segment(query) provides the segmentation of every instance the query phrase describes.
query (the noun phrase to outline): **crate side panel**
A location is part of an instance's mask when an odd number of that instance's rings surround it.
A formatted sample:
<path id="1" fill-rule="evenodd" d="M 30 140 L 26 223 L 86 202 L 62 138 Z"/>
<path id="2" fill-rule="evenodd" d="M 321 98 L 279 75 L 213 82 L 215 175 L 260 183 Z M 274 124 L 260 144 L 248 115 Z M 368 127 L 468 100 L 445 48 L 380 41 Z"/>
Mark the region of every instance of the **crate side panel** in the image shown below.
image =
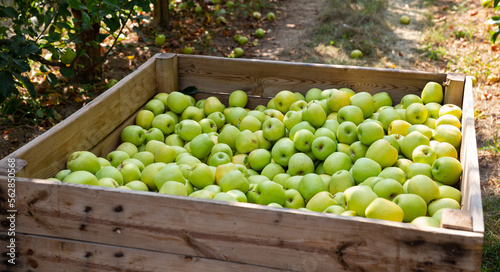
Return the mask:
<path id="1" fill-rule="evenodd" d="M 66 159 L 72 152 L 80 150 L 89 150 L 119 126 L 124 121 L 128 118 L 156 92 L 155 69 L 155 61 L 153 57 L 139 69 L 122 80 L 88 104 L 60 123 L 32 141 L 6 157 L 0 164 L 4 163 L 7 158 L 12 157 L 25 160 L 28 164 L 17 174 L 22 177 L 45 178 L 53 177 L 57 172 L 65 167 Z"/>
<path id="2" fill-rule="evenodd" d="M 293 270 L 307 270 L 311 263 L 318 271 L 335 270 L 369 270 L 400 271 L 403 266 L 413 270 L 425 265 L 427 270 L 444 271 L 452 270 L 473 271 L 477 269 L 481 256 L 482 235 L 476 233 L 438 229 L 428 230 L 405 224 L 354 217 L 345 217 L 272 208 L 244 203 L 230 203 L 165 195 L 149 192 L 137 192 L 19 178 L 16 183 L 18 218 L 18 232 L 158 251 Z M 0 181 L 2 205 L 6 205 L 6 182 Z"/>
<path id="3" fill-rule="evenodd" d="M 2 266 L 10 271 L 50 271 L 55 272 L 62 271 L 93 271 L 97 272 L 112 271 L 164 271 L 168 268 L 181 272 L 202 271 L 213 272 L 222 271 L 262 272 L 267 271 L 277 272 L 282 270 L 250 265 L 204 258 L 188 255 L 173 254 L 148 250 L 108 245 L 33 235 L 20 234 L 16 236 L 16 249 L 18 253 L 15 266 L 6 266 L 7 257 L 3 253 L 0 265 L 0 271 Z M 0 236 L 5 236 L 3 232 Z"/>
<path id="4" fill-rule="evenodd" d="M 408 93 L 419 94 L 428 81 L 435 81 L 441 83 L 446 82 L 446 74 L 428 73 L 400 70 L 395 70 L 318 64 L 292 63 L 275 61 L 232 59 L 226 59 L 222 58 L 179 55 L 178 59 L 179 75 L 179 90 L 194 85 L 204 92 L 223 92 L 228 93 L 235 90 L 240 89 L 251 95 L 256 95 L 264 97 L 273 97 L 281 90 L 297 91 L 305 94 L 310 88 L 315 87 L 322 89 L 348 87 L 358 92 L 366 91 L 373 94 L 378 92 L 385 91 L 389 93 L 393 99 L 394 104 L 398 103 L 403 96 Z"/>

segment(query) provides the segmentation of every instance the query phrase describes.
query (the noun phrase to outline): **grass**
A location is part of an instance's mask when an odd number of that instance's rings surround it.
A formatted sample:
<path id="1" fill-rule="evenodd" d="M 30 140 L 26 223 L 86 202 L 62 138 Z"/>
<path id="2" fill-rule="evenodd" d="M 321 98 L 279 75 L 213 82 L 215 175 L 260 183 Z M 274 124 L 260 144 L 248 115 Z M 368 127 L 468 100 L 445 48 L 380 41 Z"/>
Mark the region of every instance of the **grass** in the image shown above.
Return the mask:
<path id="1" fill-rule="evenodd" d="M 500 267 L 500 195 L 488 192 L 483 194 L 482 198 L 483 204 L 483 210 L 485 222 L 485 233 L 484 238 L 483 249 L 482 264 L 481 271 L 488 272 L 499 271 Z"/>

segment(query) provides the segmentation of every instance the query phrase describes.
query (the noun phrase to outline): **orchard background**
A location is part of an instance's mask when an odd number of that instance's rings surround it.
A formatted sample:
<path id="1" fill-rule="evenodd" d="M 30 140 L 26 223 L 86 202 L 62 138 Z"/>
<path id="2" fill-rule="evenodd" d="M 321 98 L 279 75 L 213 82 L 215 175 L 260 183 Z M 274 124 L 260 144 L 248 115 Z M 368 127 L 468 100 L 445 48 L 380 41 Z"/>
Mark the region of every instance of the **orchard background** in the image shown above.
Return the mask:
<path id="1" fill-rule="evenodd" d="M 0 158 L 4 157 L 57 124 L 134 70 L 156 53 L 166 52 L 235 57 L 235 47 L 243 49 L 242 57 L 246 58 L 377 67 L 447 73 L 456 72 L 474 76 L 475 116 L 485 227 L 482 271 L 499 271 L 500 257 L 500 118 L 499 62 L 500 50 L 497 40 L 500 17 L 497 8 L 499 0 L 403 0 L 399 1 L 377 0 L 254 0 L 248 1 L 232 0 L 157 0 L 56 0 L 18 1 L 0 0 Z M 362 50 L 364 57 L 359 59 L 350 59 L 350 52 L 355 49 Z M 407 15 L 411 21 L 407 26 L 398 21 L 402 15 Z M 161 44 L 154 42 L 159 34 L 165 35 L 165 42 Z M 264 37 L 258 37 L 255 31 L 261 27 L 264 32 Z M 237 36 L 248 37 L 248 43 L 238 41 Z M 267 15 L 270 11 L 275 14 L 275 20 L 268 20 Z"/>

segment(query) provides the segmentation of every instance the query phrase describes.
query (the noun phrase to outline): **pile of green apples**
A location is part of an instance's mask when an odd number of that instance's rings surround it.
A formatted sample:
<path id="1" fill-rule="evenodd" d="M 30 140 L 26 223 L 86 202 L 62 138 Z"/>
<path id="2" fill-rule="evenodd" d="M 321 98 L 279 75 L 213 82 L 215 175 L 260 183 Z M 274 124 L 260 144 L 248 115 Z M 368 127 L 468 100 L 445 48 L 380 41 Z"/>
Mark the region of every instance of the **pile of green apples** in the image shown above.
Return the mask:
<path id="1" fill-rule="evenodd" d="M 373 94 L 366 92 L 355 92 L 349 88 L 327 89 L 312 88 L 303 94 L 286 90 L 281 91 L 265 105 L 260 105 L 252 110 L 247 108 L 248 96 L 244 91 L 236 90 L 229 95 L 227 107 L 215 95 L 198 101 L 191 96 L 175 91 L 169 94 L 160 92 L 143 107 L 135 117 L 135 124 L 126 127 L 121 131 L 121 144 L 104 158 L 87 151 L 76 151 L 68 157 L 66 169 L 59 172 L 53 179 L 66 182 L 154 192 L 224 201 L 245 202 L 278 207 L 412 223 L 416 225 L 439 227 L 442 211 L 446 209 L 460 209 L 461 193 L 457 188 L 463 170 L 457 156 L 461 141 L 461 108 L 451 104 L 443 104 L 443 88 L 437 82 L 427 82 L 420 95 L 406 94 L 397 105 L 386 91 Z"/>

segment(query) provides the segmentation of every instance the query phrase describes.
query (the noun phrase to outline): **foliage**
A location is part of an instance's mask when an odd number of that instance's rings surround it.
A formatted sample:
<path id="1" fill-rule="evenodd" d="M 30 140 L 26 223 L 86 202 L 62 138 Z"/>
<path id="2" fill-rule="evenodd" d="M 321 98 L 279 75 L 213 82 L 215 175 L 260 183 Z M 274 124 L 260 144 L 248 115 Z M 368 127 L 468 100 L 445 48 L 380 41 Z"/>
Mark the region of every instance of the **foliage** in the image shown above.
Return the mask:
<path id="1" fill-rule="evenodd" d="M 490 21 L 493 24 L 497 26 L 497 30 L 491 34 L 491 42 L 494 43 L 495 43 L 500 33 L 500 14 L 496 16 L 493 16 Z M 498 11 L 500 8 L 500 0 L 494 0 L 493 5 L 496 11 Z"/>
<path id="2" fill-rule="evenodd" d="M 0 16 L 2 24 L 0 28 L 0 104 L 3 104 L 5 100 L 19 94 L 19 89 L 27 89 L 32 99 L 36 99 L 36 91 L 27 73 L 30 69 L 30 65 L 36 63 L 42 63 L 40 70 L 45 73 L 50 84 L 55 85 L 58 80 L 56 74 L 50 69 L 56 67 L 61 75 L 67 77 L 88 73 L 102 64 L 113 47 L 108 48 L 106 52 L 101 52 L 100 44 L 106 39 L 114 39 L 115 43 L 129 20 L 141 21 L 142 16 L 139 11 L 150 11 L 151 0 L 16 0 L 12 6 L 0 5 Z M 94 37 L 87 35 L 92 32 L 96 32 Z M 135 31 L 139 31 L 138 26 L 134 26 Z M 93 54 L 89 51 L 99 52 Z"/>

